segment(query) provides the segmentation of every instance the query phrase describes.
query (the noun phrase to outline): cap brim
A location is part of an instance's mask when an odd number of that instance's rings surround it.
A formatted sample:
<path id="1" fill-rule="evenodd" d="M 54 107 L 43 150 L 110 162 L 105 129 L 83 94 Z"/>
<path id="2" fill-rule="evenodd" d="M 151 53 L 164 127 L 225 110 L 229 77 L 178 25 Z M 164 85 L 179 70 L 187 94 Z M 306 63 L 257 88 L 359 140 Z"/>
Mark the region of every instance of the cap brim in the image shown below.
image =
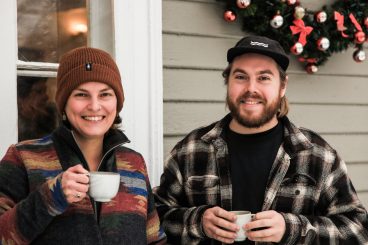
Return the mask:
<path id="1" fill-rule="evenodd" d="M 239 47 L 236 47 L 229 49 L 227 55 L 227 60 L 230 64 L 236 57 L 246 53 L 256 53 L 264 55 L 269 57 L 275 60 L 275 61 L 285 72 L 288 67 L 289 63 L 289 59 L 287 56 L 277 53 L 266 50 L 260 49 L 251 48 Z"/>

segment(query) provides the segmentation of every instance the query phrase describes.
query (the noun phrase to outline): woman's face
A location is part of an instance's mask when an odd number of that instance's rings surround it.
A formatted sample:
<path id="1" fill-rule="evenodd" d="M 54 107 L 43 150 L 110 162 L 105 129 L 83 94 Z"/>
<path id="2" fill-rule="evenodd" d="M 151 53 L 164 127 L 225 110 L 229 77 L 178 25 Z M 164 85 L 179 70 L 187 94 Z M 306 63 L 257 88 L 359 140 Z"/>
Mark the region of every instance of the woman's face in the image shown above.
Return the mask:
<path id="1" fill-rule="evenodd" d="M 117 99 L 114 90 L 109 85 L 98 82 L 87 82 L 74 89 L 68 99 L 65 107 L 65 111 L 67 118 L 71 125 L 76 137 L 83 140 L 103 138 L 105 133 L 110 129 L 115 119 L 117 112 L 116 110 L 117 106 Z"/>

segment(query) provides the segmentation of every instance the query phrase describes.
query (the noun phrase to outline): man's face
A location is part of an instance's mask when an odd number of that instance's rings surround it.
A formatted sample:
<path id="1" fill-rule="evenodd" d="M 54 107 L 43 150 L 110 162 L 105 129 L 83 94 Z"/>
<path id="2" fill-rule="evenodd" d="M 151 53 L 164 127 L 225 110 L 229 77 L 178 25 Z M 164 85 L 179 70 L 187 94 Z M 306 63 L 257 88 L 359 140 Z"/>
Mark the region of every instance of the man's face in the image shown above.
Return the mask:
<path id="1" fill-rule="evenodd" d="M 285 95 L 286 86 L 281 86 L 279 73 L 276 62 L 272 59 L 270 57 L 258 54 L 248 53 L 249 54 L 244 54 L 234 59 L 229 75 L 227 91 L 227 104 L 235 121 L 241 126 L 247 128 L 261 128 L 271 123 L 276 124 L 277 122 L 277 112 L 280 107 L 281 98 Z"/>

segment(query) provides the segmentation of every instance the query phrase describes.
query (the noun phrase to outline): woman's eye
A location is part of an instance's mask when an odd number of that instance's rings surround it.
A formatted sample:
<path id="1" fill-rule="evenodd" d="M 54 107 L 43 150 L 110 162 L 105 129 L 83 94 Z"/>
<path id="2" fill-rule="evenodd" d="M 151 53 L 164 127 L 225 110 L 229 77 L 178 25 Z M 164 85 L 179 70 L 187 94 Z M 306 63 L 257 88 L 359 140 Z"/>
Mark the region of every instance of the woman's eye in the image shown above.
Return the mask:
<path id="1" fill-rule="evenodd" d="M 112 96 L 112 93 L 108 92 L 105 92 L 100 95 L 101 97 L 105 97 Z"/>
<path id="2" fill-rule="evenodd" d="M 85 93 L 77 93 L 73 96 L 80 97 L 86 97 L 89 96 Z"/>

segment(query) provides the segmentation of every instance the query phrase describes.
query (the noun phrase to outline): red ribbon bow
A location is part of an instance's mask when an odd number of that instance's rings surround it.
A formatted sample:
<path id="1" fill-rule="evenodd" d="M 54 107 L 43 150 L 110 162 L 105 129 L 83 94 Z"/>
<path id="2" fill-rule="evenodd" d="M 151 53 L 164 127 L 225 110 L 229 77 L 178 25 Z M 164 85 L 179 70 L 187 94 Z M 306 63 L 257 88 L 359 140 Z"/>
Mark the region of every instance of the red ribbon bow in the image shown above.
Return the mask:
<path id="1" fill-rule="evenodd" d="M 350 13 L 349 17 L 352 22 L 358 31 L 362 32 L 363 31 L 361 26 L 358 22 L 355 17 L 352 13 Z"/>
<path id="2" fill-rule="evenodd" d="M 293 22 L 295 26 L 290 26 L 290 28 L 292 32 L 293 35 L 300 33 L 299 39 L 298 42 L 300 42 L 304 47 L 307 42 L 306 37 L 312 32 L 313 28 L 309 26 L 305 26 L 305 24 L 303 20 L 301 19 L 297 19 L 293 21 Z"/>
<path id="3" fill-rule="evenodd" d="M 301 62 L 313 63 L 317 63 L 318 59 L 316 58 L 308 58 L 300 57 L 298 60 Z"/>
<path id="4" fill-rule="evenodd" d="M 344 25 L 344 16 L 338 12 L 336 10 L 334 13 L 334 17 L 336 21 L 337 25 L 337 30 L 341 32 L 341 35 L 345 38 L 349 37 L 348 36 L 348 35 L 343 32 L 347 29 L 346 28 Z"/>

